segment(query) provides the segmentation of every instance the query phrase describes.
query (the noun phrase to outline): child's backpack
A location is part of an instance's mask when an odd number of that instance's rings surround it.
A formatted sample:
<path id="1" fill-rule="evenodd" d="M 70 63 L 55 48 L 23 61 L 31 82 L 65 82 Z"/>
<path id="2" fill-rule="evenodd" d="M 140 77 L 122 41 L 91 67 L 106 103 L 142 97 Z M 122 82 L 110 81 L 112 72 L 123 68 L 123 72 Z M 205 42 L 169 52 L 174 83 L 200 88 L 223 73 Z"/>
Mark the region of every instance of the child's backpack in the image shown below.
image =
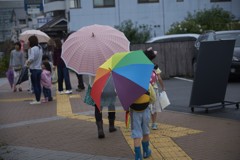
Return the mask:
<path id="1" fill-rule="evenodd" d="M 153 71 L 150 79 L 150 82 L 152 85 L 156 83 L 157 79 L 157 75 L 155 71 Z"/>

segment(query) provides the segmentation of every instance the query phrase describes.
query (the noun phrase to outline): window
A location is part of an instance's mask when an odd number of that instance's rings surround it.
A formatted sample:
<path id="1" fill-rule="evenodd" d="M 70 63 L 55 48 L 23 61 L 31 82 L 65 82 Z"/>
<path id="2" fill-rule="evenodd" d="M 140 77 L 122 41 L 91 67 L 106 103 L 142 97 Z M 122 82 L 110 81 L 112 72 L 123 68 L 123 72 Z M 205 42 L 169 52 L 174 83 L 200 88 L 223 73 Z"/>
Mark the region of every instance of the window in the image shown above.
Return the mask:
<path id="1" fill-rule="evenodd" d="M 26 23 L 26 19 L 19 19 L 19 24 L 21 25 L 25 25 Z"/>
<path id="2" fill-rule="evenodd" d="M 115 7 L 115 0 L 93 0 L 93 2 L 94 8 L 105 7 Z"/>
<path id="3" fill-rule="evenodd" d="M 159 0 L 138 0 L 138 3 L 154 3 L 159 2 Z"/>
<path id="4" fill-rule="evenodd" d="M 210 2 L 231 2 L 231 0 L 210 0 Z"/>
<path id="5" fill-rule="evenodd" d="M 81 6 L 81 1 L 79 0 L 69 0 L 69 8 L 80 8 Z"/>
<path id="6" fill-rule="evenodd" d="M 45 0 L 44 3 L 48 3 L 58 1 L 65 1 L 63 0 Z"/>
<path id="7" fill-rule="evenodd" d="M 176 2 L 183 2 L 185 0 L 176 0 Z"/>

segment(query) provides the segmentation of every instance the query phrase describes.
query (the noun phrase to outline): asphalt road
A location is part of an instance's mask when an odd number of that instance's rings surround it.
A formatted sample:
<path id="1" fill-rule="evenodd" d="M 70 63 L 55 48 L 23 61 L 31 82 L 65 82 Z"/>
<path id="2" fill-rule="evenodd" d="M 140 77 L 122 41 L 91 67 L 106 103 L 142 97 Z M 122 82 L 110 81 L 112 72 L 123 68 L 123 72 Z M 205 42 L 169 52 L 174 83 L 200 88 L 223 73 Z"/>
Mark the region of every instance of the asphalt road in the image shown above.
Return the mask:
<path id="1" fill-rule="evenodd" d="M 214 108 L 209 108 L 207 114 L 205 108 L 194 108 L 194 112 L 191 111 L 191 107 L 189 107 L 190 100 L 192 88 L 193 80 L 175 77 L 168 80 L 164 80 L 166 91 L 171 102 L 171 105 L 166 108 L 168 110 L 183 112 L 190 114 L 202 115 L 209 116 L 225 118 L 236 120 L 240 120 L 240 109 L 237 109 L 236 104 L 237 101 L 239 106 L 240 100 L 240 81 L 230 82 L 227 85 L 227 87 L 225 97 L 225 101 L 227 101 L 234 102 L 235 104 L 230 105 L 226 105 L 225 108 L 220 107 Z"/>

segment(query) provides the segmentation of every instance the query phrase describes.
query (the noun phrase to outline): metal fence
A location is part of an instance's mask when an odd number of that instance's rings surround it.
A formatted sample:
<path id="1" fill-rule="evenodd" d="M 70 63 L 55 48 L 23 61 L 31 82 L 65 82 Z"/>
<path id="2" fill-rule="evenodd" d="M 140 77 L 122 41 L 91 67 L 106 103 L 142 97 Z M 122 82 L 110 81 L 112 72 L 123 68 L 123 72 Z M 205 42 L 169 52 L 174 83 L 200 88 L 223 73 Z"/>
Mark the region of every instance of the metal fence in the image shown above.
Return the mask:
<path id="1" fill-rule="evenodd" d="M 162 78 L 165 79 L 176 76 L 185 77 L 192 77 L 193 75 L 192 61 L 194 56 L 194 52 L 196 51 L 194 45 L 194 41 L 185 41 L 183 42 L 173 42 L 155 43 L 147 44 L 149 43 L 143 44 L 132 44 L 130 48 L 132 49 L 130 50 L 144 50 L 150 47 L 154 48 L 153 49 L 158 51 L 158 56 L 154 59 L 154 63 L 158 64 L 158 65 L 162 72 L 161 75 Z"/>

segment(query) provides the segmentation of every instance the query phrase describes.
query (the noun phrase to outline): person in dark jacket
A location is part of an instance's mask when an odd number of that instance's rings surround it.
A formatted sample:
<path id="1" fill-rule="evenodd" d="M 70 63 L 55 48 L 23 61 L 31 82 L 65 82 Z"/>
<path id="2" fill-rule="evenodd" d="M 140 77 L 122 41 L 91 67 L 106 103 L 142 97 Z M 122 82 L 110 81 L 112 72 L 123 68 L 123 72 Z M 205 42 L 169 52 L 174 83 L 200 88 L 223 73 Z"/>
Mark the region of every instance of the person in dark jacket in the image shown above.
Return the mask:
<path id="1" fill-rule="evenodd" d="M 78 89 L 77 87 L 76 91 L 80 92 L 84 90 L 85 88 L 83 80 L 83 75 L 81 74 L 77 74 L 76 72 L 76 74 L 78 81 L 78 87 L 77 85 Z"/>
<path id="2" fill-rule="evenodd" d="M 59 94 L 71 94 L 72 92 L 72 88 L 70 80 L 69 71 L 64 62 L 62 58 L 61 59 L 62 47 L 62 43 L 60 39 L 61 38 L 56 38 L 55 41 L 56 47 L 55 45 L 53 56 L 53 66 L 54 64 L 53 70 L 55 70 L 57 66 L 58 80 L 58 88 Z M 63 90 L 63 79 L 65 82 L 66 90 L 64 93 Z"/>

